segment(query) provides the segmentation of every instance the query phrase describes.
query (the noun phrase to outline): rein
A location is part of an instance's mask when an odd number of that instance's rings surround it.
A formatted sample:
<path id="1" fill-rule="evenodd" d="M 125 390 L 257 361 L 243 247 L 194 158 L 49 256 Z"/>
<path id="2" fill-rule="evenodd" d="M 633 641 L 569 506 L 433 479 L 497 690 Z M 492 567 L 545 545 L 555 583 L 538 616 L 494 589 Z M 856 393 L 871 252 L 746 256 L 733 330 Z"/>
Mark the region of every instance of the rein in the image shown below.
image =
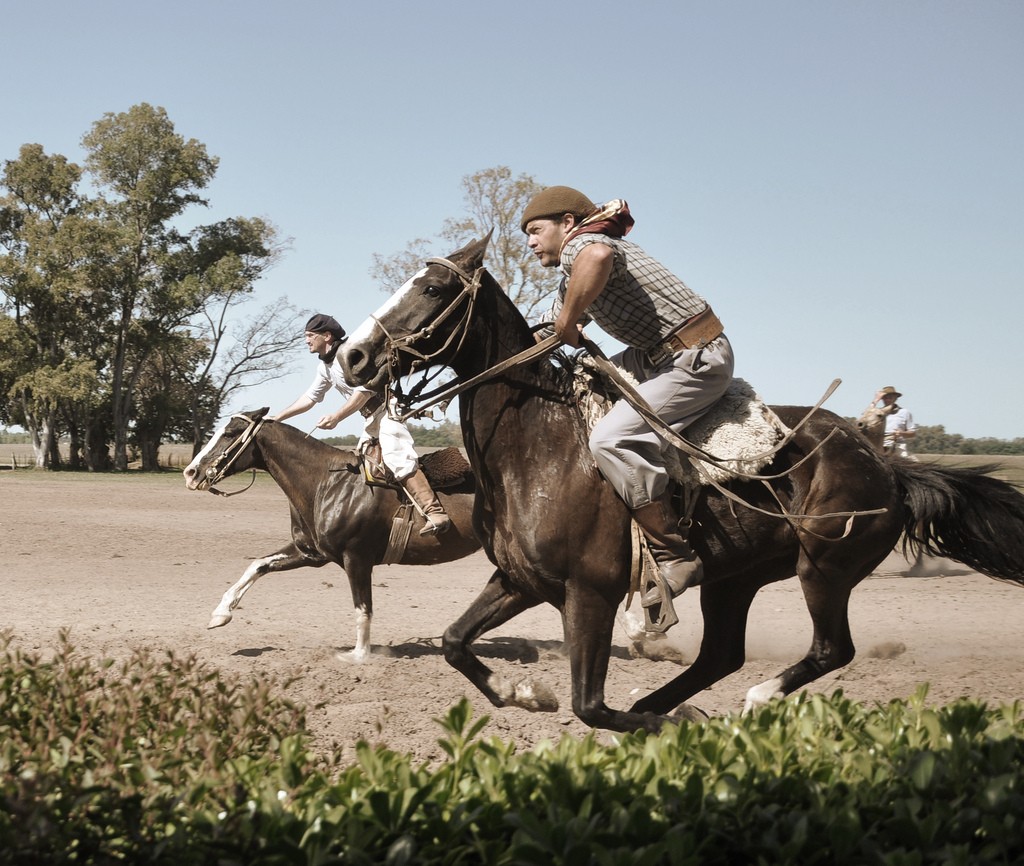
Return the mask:
<path id="1" fill-rule="evenodd" d="M 433 322 L 403 337 L 392 337 L 379 320 L 375 319 L 387 338 L 389 374 L 398 403 L 406 403 L 397 387 L 400 377 L 399 352 L 413 355 L 425 366 L 458 339 L 457 353 L 464 344 L 472 317 L 483 268 L 478 268 L 472 276 L 450 260 L 443 258 L 429 258 L 426 263 L 443 266 L 458 276 L 463 285 L 462 291 Z M 667 425 L 594 343 L 581 335 L 581 344 L 593 357 L 598 367 L 617 388 L 630 404 L 664 440 L 684 453 L 691 462 L 702 461 L 717 465 L 724 462 L 684 439 Z M 508 369 L 532 361 L 553 351 L 563 342 L 553 335 L 469 379 L 453 382 L 426 395 L 423 402 L 403 413 L 389 407 L 388 412 L 395 420 L 402 421 L 420 414 L 432 406 L 449 401 L 456 395 L 496 376 Z M 785 472 L 772 476 L 735 473 L 749 480 L 760 480 L 781 508 L 778 513 L 765 510 L 746 501 L 715 481 L 710 482 L 727 499 L 751 510 L 794 523 L 840 517 L 849 518 L 841 538 L 848 536 L 855 517 L 885 513 L 888 509 L 882 508 L 862 511 L 821 514 L 801 514 L 788 512 L 768 481 L 784 477 L 804 463 L 835 434 L 834 428 L 813 450 Z M 437 352 L 427 355 L 413 348 L 412 344 L 433 334 L 436 327 L 450 317 L 466 297 L 470 301 L 459 325 Z M 770 450 L 759 456 L 770 457 L 783 448 L 831 395 L 841 382 L 837 379 L 833 381 L 817 404 Z"/>
<path id="2" fill-rule="evenodd" d="M 623 397 L 662 439 L 685 454 L 692 463 L 705 462 L 721 467 L 724 461 L 704 451 L 683 438 L 661 419 L 644 398 L 608 359 L 594 343 L 583 336 L 581 343 L 592 356 L 597 367 L 618 389 Z M 835 512 L 823 514 L 808 514 L 788 512 L 769 482 L 786 476 L 803 464 L 836 433 L 835 427 L 811 451 L 786 471 L 775 475 L 756 475 L 729 470 L 742 479 L 761 481 L 779 505 L 780 513 L 768 511 L 752 504 L 738 496 L 716 481 L 710 480 L 710 484 L 729 500 L 758 513 L 795 522 L 843 517 L 849 518 L 841 538 L 846 537 L 852 529 L 853 521 L 855 517 L 886 513 L 886 508 L 847 512 Z M 804 426 L 841 383 L 837 378 L 807 414 L 770 449 L 750 459 L 755 460 L 773 456 L 792 440 L 799 429 Z"/>
<path id="3" fill-rule="evenodd" d="M 434 358 L 446 351 L 453 342 L 458 339 L 455 355 L 462 348 L 471 322 L 483 268 L 478 268 L 472 276 L 450 260 L 443 258 L 429 258 L 426 263 L 440 265 L 453 272 L 463 284 L 463 290 L 434 321 L 417 331 L 401 337 L 392 337 L 379 321 L 375 318 L 388 340 L 389 372 L 392 383 L 391 389 L 396 395 L 398 403 L 406 403 L 398 389 L 399 353 L 403 351 L 416 357 L 424 368 Z M 557 336 L 552 335 L 526 349 L 467 380 L 455 380 L 421 397 L 422 402 L 401 412 L 389 408 L 390 416 L 399 422 L 420 415 L 427 409 L 439 404 L 448 402 L 460 393 L 499 375 L 508 369 L 528 363 L 553 351 L 562 343 Z M 430 337 L 438 326 L 451 316 L 459 304 L 467 297 L 469 301 L 462 320 L 442 347 L 428 356 L 412 347 L 416 341 Z"/>
<path id="4" fill-rule="evenodd" d="M 208 491 L 216 495 L 227 497 L 240 494 L 246 491 L 255 483 L 256 471 L 252 469 L 252 476 L 248 485 L 238 491 L 226 492 L 217 489 L 213 486 L 223 480 L 243 452 L 254 439 L 264 424 L 264 419 L 255 420 L 249 416 L 242 414 L 234 414 L 231 418 L 242 418 L 247 422 L 247 426 L 240 436 L 227 446 L 222 454 L 218 456 L 206 470 L 204 482 Z"/>

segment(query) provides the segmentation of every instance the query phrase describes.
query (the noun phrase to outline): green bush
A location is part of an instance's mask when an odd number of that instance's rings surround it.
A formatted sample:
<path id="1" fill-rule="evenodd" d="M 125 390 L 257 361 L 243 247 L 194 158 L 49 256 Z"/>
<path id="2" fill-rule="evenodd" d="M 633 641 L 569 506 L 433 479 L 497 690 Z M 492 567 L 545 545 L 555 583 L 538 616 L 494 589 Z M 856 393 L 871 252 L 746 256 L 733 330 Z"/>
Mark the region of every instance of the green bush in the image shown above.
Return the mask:
<path id="1" fill-rule="evenodd" d="M 48 662 L 7 651 L 0 691 L 0 863 L 329 864 L 736 864 L 968 864 L 1020 862 L 1024 857 L 1019 818 L 1023 813 L 1024 718 L 1019 704 L 994 709 L 969 701 L 928 708 L 923 690 L 909 700 L 868 708 L 837 694 L 798 696 L 751 714 L 667 727 L 661 734 L 620 735 L 612 746 L 568 737 L 521 754 L 509 742 L 479 736 L 488 718 L 474 718 L 465 700 L 438 721 L 447 758 L 436 765 L 418 764 L 408 755 L 360 742 L 355 764 L 342 767 L 332 755 L 312 755 L 301 709 L 273 696 L 273 684 L 230 685 L 192 660 L 139 653 L 120 665 L 80 659 L 65 640 Z"/>

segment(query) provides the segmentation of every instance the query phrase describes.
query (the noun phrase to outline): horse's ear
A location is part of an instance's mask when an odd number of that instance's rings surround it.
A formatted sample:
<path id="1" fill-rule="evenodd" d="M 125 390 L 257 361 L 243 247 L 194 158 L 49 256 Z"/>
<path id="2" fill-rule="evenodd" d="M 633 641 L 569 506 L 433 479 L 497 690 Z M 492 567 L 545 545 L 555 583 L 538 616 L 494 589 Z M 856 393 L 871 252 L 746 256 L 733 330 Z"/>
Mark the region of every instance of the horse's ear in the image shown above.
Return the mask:
<path id="1" fill-rule="evenodd" d="M 269 407 L 262 407 L 261 409 L 253 411 L 252 413 L 249 413 L 251 418 L 258 421 L 266 416 L 269 411 Z"/>
<path id="2" fill-rule="evenodd" d="M 485 254 L 493 234 L 493 227 L 483 238 L 471 241 L 451 255 L 452 259 L 458 262 L 467 270 L 474 270 L 482 266 Z"/>

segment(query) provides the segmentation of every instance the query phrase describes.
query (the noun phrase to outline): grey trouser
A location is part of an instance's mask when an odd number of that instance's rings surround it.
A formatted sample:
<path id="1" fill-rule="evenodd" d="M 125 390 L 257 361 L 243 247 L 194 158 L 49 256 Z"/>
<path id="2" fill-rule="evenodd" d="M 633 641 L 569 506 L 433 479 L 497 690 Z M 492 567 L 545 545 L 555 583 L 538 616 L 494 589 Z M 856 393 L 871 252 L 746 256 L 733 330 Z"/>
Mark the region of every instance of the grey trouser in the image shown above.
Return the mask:
<path id="1" fill-rule="evenodd" d="M 644 351 L 630 348 L 611 359 L 641 383 L 637 389 L 658 416 L 679 433 L 703 415 L 726 391 L 732 379 L 734 362 L 731 345 L 724 334 L 703 348 L 684 350 L 652 367 Z M 590 436 L 589 445 L 601 472 L 630 508 L 640 508 L 665 493 L 669 481 L 663 452 L 670 447 L 624 399 L 620 399 L 608 413 L 596 423 Z"/>

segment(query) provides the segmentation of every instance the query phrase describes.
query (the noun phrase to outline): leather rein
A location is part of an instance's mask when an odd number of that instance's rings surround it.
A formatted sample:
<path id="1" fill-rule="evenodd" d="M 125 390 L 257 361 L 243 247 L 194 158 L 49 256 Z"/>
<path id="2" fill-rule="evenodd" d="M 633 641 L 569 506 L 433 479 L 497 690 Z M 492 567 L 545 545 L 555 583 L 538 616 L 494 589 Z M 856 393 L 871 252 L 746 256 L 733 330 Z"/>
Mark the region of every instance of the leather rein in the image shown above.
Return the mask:
<path id="1" fill-rule="evenodd" d="M 400 367 L 399 362 L 400 352 L 414 355 L 424 368 L 458 339 L 457 353 L 464 343 L 473 314 L 483 268 L 478 268 L 472 276 L 450 260 L 443 258 L 429 258 L 426 264 L 438 264 L 452 271 L 463 283 L 463 290 L 433 322 L 403 337 L 393 338 L 376 318 L 387 339 L 390 389 L 397 395 L 399 404 L 407 405 L 415 395 L 405 398 L 399 392 Z M 581 336 L 581 344 L 594 359 L 598 367 L 620 392 L 622 396 L 666 442 L 684 453 L 691 462 L 704 462 L 720 465 L 723 461 L 693 445 L 669 427 L 592 341 Z M 496 376 L 510 368 L 527 363 L 554 351 L 562 342 L 557 336 L 553 335 L 469 379 L 454 382 L 420 397 L 424 402 L 402 412 L 395 411 L 392 417 L 400 421 L 417 416 L 430 407 L 450 400 L 456 395 Z M 765 515 L 796 522 L 845 517 L 848 521 L 840 538 L 848 536 L 856 517 L 885 513 L 887 508 L 822 514 L 791 513 L 787 510 L 768 482 L 787 475 L 808 459 L 835 434 L 835 427 L 812 451 L 787 470 L 777 475 L 740 475 L 746 479 L 760 481 L 771 493 L 780 509 L 778 513 L 759 508 L 741 498 L 717 482 L 710 482 L 728 500 Z M 429 356 L 411 347 L 415 341 L 429 337 L 440 324 L 449 318 L 463 301 L 469 299 L 460 323 L 442 347 Z M 761 456 L 774 455 L 793 439 L 798 429 L 808 421 L 840 384 L 838 379 L 833 381 L 817 404 L 771 449 Z M 804 531 L 820 537 L 804 527 Z"/>
<path id="2" fill-rule="evenodd" d="M 466 380 L 456 380 L 425 394 L 402 395 L 400 387 L 400 352 L 415 356 L 412 366 L 413 371 L 427 367 L 457 340 L 456 355 L 464 344 L 472 318 L 484 268 L 479 268 L 471 275 L 447 258 L 434 257 L 426 260 L 426 264 L 435 264 L 445 267 L 459 278 L 463 286 L 462 291 L 431 323 L 405 336 L 393 337 L 375 316 L 374 320 L 386 336 L 390 384 L 387 389 L 397 397 L 395 408 L 388 399 L 389 413 L 394 420 L 403 421 L 421 415 L 424 411 L 436 405 L 449 402 L 458 394 L 497 376 L 511 368 L 525 364 L 551 353 L 560 345 L 561 341 L 553 335 Z M 412 346 L 419 340 L 429 338 L 438 326 L 451 317 L 464 301 L 466 308 L 461 319 L 444 344 L 433 353 L 425 354 Z M 419 401 L 415 407 L 408 408 L 413 399 Z"/>
<path id="3" fill-rule="evenodd" d="M 220 491 L 213 486 L 225 478 L 233 465 L 248 446 L 254 439 L 264 424 L 264 419 L 254 419 L 245 414 L 237 413 L 231 417 L 244 419 L 247 423 L 246 429 L 233 441 L 226 448 L 211 464 L 205 471 L 202 486 L 215 495 L 228 497 L 245 492 L 254 484 L 257 470 L 252 469 L 252 476 L 247 486 L 239 490 L 231 492 Z"/>

